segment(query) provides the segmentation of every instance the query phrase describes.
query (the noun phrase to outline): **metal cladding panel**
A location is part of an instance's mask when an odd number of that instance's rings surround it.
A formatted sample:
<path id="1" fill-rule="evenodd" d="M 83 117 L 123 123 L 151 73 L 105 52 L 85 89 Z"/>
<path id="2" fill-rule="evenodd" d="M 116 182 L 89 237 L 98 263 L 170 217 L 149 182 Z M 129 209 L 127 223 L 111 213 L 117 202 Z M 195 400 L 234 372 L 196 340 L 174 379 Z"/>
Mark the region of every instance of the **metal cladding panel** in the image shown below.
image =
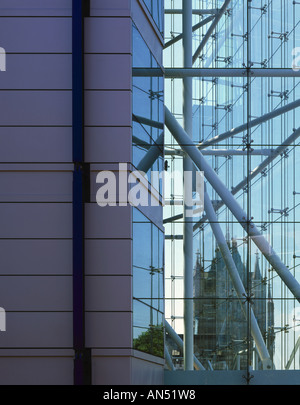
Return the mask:
<path id="1" fill-rule="evenodd" d="M 44 275 L 38 276 L 18 275 L 16 276 L 1 276 L 0 281 L 0 298 L 2 307 L 7 311 L 72 311 L 72 280 L 71 276 L 48 276 Z"/>
<path id="2" fill-rule="evenodd" d="M 85 157 L 86 161 L 96 163 L 113 163 L 130 162 L 132 155 L 132 138 L 131 127 L 90 127 L 85 129 Z"/>
<path id="3" fill-rule="evenodd" d="M 131 239 L 95 239 L 93 240 L 86 240 L 85 245 L 86 257 L 85 261 L 86 265 L 86 275 L 131 275 L 132 261 L 131 255 L 132 247 L 132 243 Z M 107 254 L 107 252 L 118 252 L 118 254 Z"/>
<path id="4" fill-rule="evenodd" d="M 131 377 L 130 373 L 131 365 L 131 360 L 130 356 L 110 356 L 108 352 L 106 356 L 93 356 L 93 384 L 96 385 L 131 385 Z"/>
<path id="5" fill-rule="evenodd" d="M 1 114 L 0 119 L 0 126 L 65 126 L 72 125 L 72 96 L 71 91 L 4 91 L 1 92 L 0 105 Z"/>
<path id="6" fill-rule="evenodd" d="M 62 162 L 72 162 L 72 127 L 0 127 L 0 159 L 2 163 L 9 162 L 49 162 L 53 163 Z"/>
<path id="7" fill-rule="evenodd" d="M 48 356 L 39 355 L 39 356 L 26 355 L 22 357 L 0 357 L 0 375 L 1 385 L 73 385 L 73 358 L 69 357 L 57 356 L 55 352 L 51 356 L 51 352 Z"/>
<path id="8" fill-rule="evenodd" d="M 95 18 L 91 17 L 86 20 L 85 27 L 85 53 L 99 53 L 118 54 L 131 53 L 132 48 L 131 41 L 131 26 L 132 22 L 131 18 Z"/>
<path id="9" fill-rule="evenodd" d="M 91 3 L 91 16 L 130 16 L 131 12 L 131 0 L 91 0 L 90 5 Z"/>
<path id="10" fill-rule="evenodd" d="M 86 238 L 100 238 L 107 239 L 111 238 L 122 239 L 126 239 L 131 238 L 132 233 L 131 226 L 131 206 L 121 207 L 112 207 L 108 206 L 104 207 L 100 207 L 95 203 L 90 203 L 85 206 L 86 219 L 85 224 L 85 230 Z M 113 252 L 106 252 L 111 256 L 115 253 Z"/>
<path id="11" fill-rule="evenodd" d="M 164 360 L 138 351 L 127 349 L 116 349 L 112 348 L 107 350 L 96 349 L 92 350 L 93 368 L 93 384 L 108 385 L 126 385 L 130 384 L 137 385 L 160 385 L 164 384 L 163 378 L 164 374 L 163 368 Z"/>
<path id="12" fill-rule="evenodd" d="M 70 348 L 73 346 L 72 325 L 72 312 L 6 312 L 6 332 L 0 334 L 0 346 L 3 348 Z"/>
<path id="13" fill-rule="evenodd" d="M 1 16 L 72 16 L 72 0 L 26 0 L 26 5 L 24 0 L 1 0 L 0 11 Z"/>
<path id="14" fill-rule="evenodd" d="M 72 275 L 72 240 L 52 239 L 53 240 L 44 239 L 25 239 L 0 239 L 0 254 L 1 260 L 0 275 L 22 275 L 26 276 L 33 275 Z"/>
<path id="15" fill-rule="evenodd" d="M 38 171 L 26 172 L 19 171 L 5 172 L 0 172 L 0 202 L 72 202 L 72 172 L 42 172 Z"/>
<path id="16" fill-rule="evenodd" d="M 86 343 L 87 347 L 102 348 L 130 348 L 132 344 L 132 332 L 131 321 L 132 313 L 130 312 L 86 312 Z"/>
<path id="17" fill-rule="evenodd" d="M 111 90 L 131 90 L 131 54 L 85 54 L 85 89 L 90 90 L 90 89 Z"/>
<path id="18" fill-rule="evenodd" d="M 118 276 L 113 275 L 111 276 L 86 276 L 85 284 L 86 306 L 86 311 L 132 311 L 132 288 L 131 290 L 132 278 L 129 276 Z"/>
<path id="19" fill-rule="evenodd" d="M 72 238 L 72 205 L 68 203 L 2 203 L 0 213 L 0 238 Z"/>
<path id="20" fill-rule="evenodd" d="M 85 126 L 131 126 L 131 91 L 85 91 Z"/>
<path id="21" fill-rule="evenodd" d="M 0 17 L 0 31 L 1 45 L 7 53 L 72 53 L 72 29 L 71 31 L 72 22 L 71 18 L 57 18 L 49 17 L 41 18 L 37 17 L 11 18 Z"/>
<path id="22" fill-rule="evenodd" d="M 72 69 L 72 57 L 68 54 L 11 54 L 6 59 L 6 70 L 4 74 L 0 74 L 0 87 L 2 91 L 6 89 L 11 90 L 42 90 L 71 90 L 72 86 L 72 76 L 70 73 Z"/>

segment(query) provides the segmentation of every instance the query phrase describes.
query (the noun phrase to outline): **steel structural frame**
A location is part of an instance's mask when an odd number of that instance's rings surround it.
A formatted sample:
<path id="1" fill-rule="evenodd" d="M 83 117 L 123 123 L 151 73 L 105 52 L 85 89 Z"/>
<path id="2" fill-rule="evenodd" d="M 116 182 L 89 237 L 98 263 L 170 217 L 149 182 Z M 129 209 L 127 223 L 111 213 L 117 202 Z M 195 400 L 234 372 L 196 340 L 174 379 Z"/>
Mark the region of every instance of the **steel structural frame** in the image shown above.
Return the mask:
<path id="1" fill-rule="evenodd" d="M 250 181 L 299 137 L 300 133 L 300 127 L 271 153 L 250 175 L 234 188 L 232 194 L 222 183 L 212 168 L 207 164 L 203 155 L 199 150 L 243 131 L 264 122 L 300 106 L 300 99 L 296 101 L 232 130 L 197 146 L 191 141 L 189 136 L 165 106 L 165 124 L 183 151 L 183 155 L 191 158 L 199 170 L 207 174 L 206 178 L 222 199 L 217 206 L 217 210 L 222 205 L 226 204 L 248 234 L 293 294 L 300 303 L 300 285 L 281 261 L 275 252 L 236 201 L 233 195 L 243 188 L 246 182 Z M 256 69 L 252 68 L 238 69 L 196 69 L 185 65 L 184 68 L 165 69 L 164 74 L 165 78 L 180 78 L 185 82 L 187 78 L 204 77 L 253 77 L 300 77 L 300 72 L 289 69 Z M 207 206 L 206 217 L 212 226 L 215 236 L 224 256 L 229 263 L 226 268 L 234 270 L 230 264 L 232 257 L 222 243 L 225 239 L 219 226 L 212 203 L 205 192 L 205 199 Z M 211 25 L 193 56 L 194 63 L 213 32 L 229 4 L 231 0 L 225 0 L 221 9 L 213 12 L 215 16 Z M 183 10 L 165 10 L 165 14 L 183 14 L 183 22 L 188 18 L 186 14 L 188 10 L 183 1 Z M 268 354 L 263 345 L 257 346 L 262 359 L 267 359 L 268 369 L 270 364 Z M 176 38 L 178 40 L 182 39 L 186 49 L 187 45 L 187 40 L 190 33 L 184 32 Z M 143 69 L 136 69 L 132 72 L 135 76 L 144 75 Z M 147 69 L 147 76 L 159 74 L 153 68 L 152 72 Z M 202 14 L 199 10 L 190 10 L 190 14 Z M 173 220 L 184 217 L 184 213 L 182 216 L 174 216 Z M 236 285 L 238 294 L 243 291 Z M 183 236 L 184 243 L 186 243 L 186 237 L 185 232 Z M 207 12 L 203 9 L 203 14 Z M 173 154 L 181 153 L 177 151 Z M 262 343 L 259 337 L 258 341 Z"/>
<path id="2" fill-rule="evenodd" d="M 198 47 L 193 56 L 193 63 L 195 63 L 200 54 L 207 42 L 211 36 L 217 25 L 230 4 L 231 0 L 225 0 L 221 8 L 217 13 L 208 30 Z"/>
<path id="3" fill-rule="evenodd" d="M 300 136 L 300 130 L 295 130 L 284 142 L 275 149 L 273 149 L 270 155 L 265 159 L 254 169 L 251 172 L 247 177 L 236 185 L 231 191 L 232 195 L 236 194 L 240 191 L 248 184 L 259 174 L 274 160 L 279 156 L 286 150 L 288 146 L 292 145 Z M 167 219 L 163 221 L 166 223 L 180 219 L 182 219 L 182 214 L 177 214 L 179 215 Z M 198 228 L 208 219 L 204 216 L 199 222 L 194 225 L 194 231 Z M 216 205 L 215 209 L 218 210 L 224 205 L 224 201 L 219 201 Z M 206 155 L 206 154 L 210 155 L 210 153 L 205 153 L 208 151 L 204 149 L 201 151 L 202 155 Z M 253 152 L 247 152 L 251 155 Z"/>
<path id="4" fill-rule="evenodd" d="M 191 207 L 184 205 L 183 216 L 184 220 L 183 233 L 183 242 L 184 266 L 183 270 L 184 274 L 184 345 L 183 349 L 184 357 L 184 370 L 193 370 L 194 341 L 193 314 L 193 223 L 191 218 L 186 214 Z M 192 43 L 192 36 L 193 32 L 192 23 L 192 0 L 184 0 L 182 3 L 183 12 L 182 16 L 183 34 L 183 60 L 184 68 L 191 68 L 193 64 Z M 192 139 L 193 123 L 193 86 L 192 77 L 185 77 L 183 80 L 183 126 L 191 142 Z M 183 172 L 193 172 L 193 163 L 189 155 L 183 156 Z M 183 187 L 186 188 L 186 183 Z"/>
<path id="5" fill-rule="evenodd" d="M 223 200 L 226 205 L 256 245 L 261 252 L 277 272 L 296 299 L 300 302 L 300 285 L 280 259 L 272 247 L 255 225 L 252 220 L 240 206 L 232 194 L 223 183 L 213 169 L 209 165 L 202 154 L 196 146 L 196 145 L 189 143 L 189 137 L 178 123 L 166 106 L 165 108 L 165 113 L 166 125 L 181 147 L 191 158 L 200 171 L 203 171 L 207 180 Z M 296 132 L 300 132 L 300 127 Z"/>

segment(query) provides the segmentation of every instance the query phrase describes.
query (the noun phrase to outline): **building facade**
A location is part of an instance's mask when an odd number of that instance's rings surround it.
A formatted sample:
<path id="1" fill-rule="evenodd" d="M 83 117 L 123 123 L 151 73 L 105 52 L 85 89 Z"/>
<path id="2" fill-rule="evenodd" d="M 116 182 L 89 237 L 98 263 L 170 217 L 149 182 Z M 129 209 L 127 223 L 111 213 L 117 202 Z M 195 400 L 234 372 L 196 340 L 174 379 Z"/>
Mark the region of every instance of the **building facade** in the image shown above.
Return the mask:
<path id="1" fill-rule="evenodd" d="M 137 207 L 129 201 L 130 195 L 125 186 L 137 197 L 134 187 L 138 180 L 132 174 L 151 146 L 156 147 L 156 140 L 163 131 L 139 121 L 138 116 L 163 123 L 163 80 L 132 79 L 132 67 L 142 65 L 162 68 L 163 18 L 162 3 L 136 0 L 48 0 L 4 1 L 0 5 L 0 42 L 6 54 L 6 71 L 1 72 L 1 119 L 0 128 L 1 160 L 1 270 L 0 304 L 6 312 L 6 331 L 0 334 L 0 384 L 162 384 L 164 367 L 163 322 L 164 307 L 163 296 L 164 259 L 161 192 L 157 185 L 148 192 L 157 202 L 153 210 L 151 206 Z M 118 183 L 114 201 L 102 191 L 112 175 Z M 152 167 L 163 168 L 163 141 L 157 147 L 159 155 Z"/>
<path id="2" fill-rule="evenodd" d="M 184 214 L 184 194 L 174 186 L 170 194 L 171 204 L 164 209 L 166 261 L 166 320 L 181 337 L 184 345 L 174 343 L 171 329 L 166 338 L 173 358 L 173 367 L 185 370 L 179 372 L 171 370 L 165 373 L 165 382 L 175 384 L 185 382 L 189 384 L 296 384 L 299 367 L 299 282 L 298 263 L 299 257 L 298 196 L 299 180 L 297 176 L 299 139 L 300 134 L 297 109 L 299 105 L 299 7 L 296 3 L 274 0 L 269 2 L 234 0 L 165 0 L 165 43 L 164 58 L 166 111 L 165 152 L 170 171 L 182 168 L 186 155 L 190 156 L 197 170 L 204 171 L 205 193 L 204 213 L 194 210 L 191 231 L 187 232 Z M 193 314 L 185 309 L 188 301 L 193 301 Z M 185 125 L 192 115 L 192 130 Z M 197 269 L 192 285 L 190 275 Z M 191 244 L 189 236 L 193 231 L 193 240 Z"/>
<path id="3" fill-rule="evenodd" d="M 299 384 L 299 304 L 300 300 L 299 267 L 299 144 L 300 130 L 297 110 L 300 106 L 298 53 L 300 8 L 298 3 L 284 1 L 202 0 L 0 0 L 0 384 L 128 385 Z M 203 200 L 200 205 L 187 203 L 183 171 L 192 174 L 202 172 Z M 180 177 L 170 183 L 166 194 L 163 188 L 164 175 L 178 172 Z M 197 182 L 190 182 L 193 194 L 197 194 Z"/>

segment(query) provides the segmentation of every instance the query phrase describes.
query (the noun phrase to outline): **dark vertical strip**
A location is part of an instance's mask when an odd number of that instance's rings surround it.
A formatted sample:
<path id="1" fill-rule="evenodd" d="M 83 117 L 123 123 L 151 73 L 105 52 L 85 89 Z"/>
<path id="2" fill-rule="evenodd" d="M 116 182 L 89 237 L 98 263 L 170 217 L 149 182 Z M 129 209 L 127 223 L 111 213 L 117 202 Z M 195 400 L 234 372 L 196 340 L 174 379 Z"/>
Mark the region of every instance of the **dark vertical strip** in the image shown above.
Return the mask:
<path id="1" fill-rule="evenodd" d="M 84 19 L 87 2 L 84 0 L 73 0 L 72 7 L 72 99 L 73 157 L 74 168 L 73 177 L 73 344 L 75 353 L 74 366 L 74 385 L 85 385 L 91 383 L 91 371 L 90 350 L 85 348 L 85 312 L 84 253 L 84 243 L 85 239 L 84 228 L 84 205 L 89 188 L 89 169 L 88 165 L 84 163 Z"/>

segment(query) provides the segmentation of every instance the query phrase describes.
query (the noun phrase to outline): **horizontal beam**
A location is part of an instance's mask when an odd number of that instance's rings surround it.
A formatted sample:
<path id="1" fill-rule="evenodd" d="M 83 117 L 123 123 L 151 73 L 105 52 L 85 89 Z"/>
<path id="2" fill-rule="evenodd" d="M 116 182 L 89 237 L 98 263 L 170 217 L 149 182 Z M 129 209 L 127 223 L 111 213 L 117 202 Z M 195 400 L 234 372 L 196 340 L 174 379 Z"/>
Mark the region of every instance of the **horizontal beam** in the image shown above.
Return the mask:
<path id="1" fill-rule="evenodd" d="M 135 77 L 164 77 L 164 71 L 160 68 L 133 68 L 132 71 L 132 76 Z"/>
<path id="2" fill-rule="evenodd" d="M 216 8 L 214 9 L 196 9 L 192 10 L 192 13 L 195 15 L 200 15 L 213 14 L 217 14 L 219 11 L 220 10 Z M 183 10 L 181 9 L 166 9 L 165 8 L 164 13 L 169 15 L 170 14 L 178 15 L 183 13 Z"/>
<path id="3" fill-rule="evenodd" d="M 196 78 L 205 77 L 246 77 L 244 78 L 251 77 L 288 77 L 286 78 L 300 77 L 300 69 L 299 71 L 287 68 L 282 69 L 280 68 L 253 68 L 249 69 L 241 68 L 177 68 L 165 68 L 165 78 L 179 78 L 192 77 Z"/>
<path id="4" fill-rule="evenodd" d="M 248 150 L 228 149 L 206 149 L 202 150 L 202 155 L 215 156 L 219 156 L 223 157 L 230 156 L 270 156 L 274 153 L 274 149 L 254 149 Z M 165 148 L 165 156 L 181 156 L 185 153 L 180 149 L 171 149 Z"/>
<path id="5" fill-rule="evenodd" d="M 300 70 L 295 70 L 287 68 L 253 68 L 249 69 L 241 68 L 165 68 L 164 71 L 159 68 L 133 68 L 132 71 L 134 77 L 164 77 L 167 79 L 181 79 L 186 77 L 201 78 L 220 78 L 224 77 L 231 78 L 255 77 L 266 78 L 270 77 L 279 78 L 283 77 L 290 78 L 295 78 L 300 77 Z M 181 34 L 173 40 L 169 41 L 171 45 L 181 39 Z"/>
<path id="6" fill-rule="evenodd" d="M 171 199 L 167 200 L 165 199 L 164 201 L 165 205 L 175 206 L 175 205 L 179 206 L 183 206 L 183 200 L 177 200 Z"/>

